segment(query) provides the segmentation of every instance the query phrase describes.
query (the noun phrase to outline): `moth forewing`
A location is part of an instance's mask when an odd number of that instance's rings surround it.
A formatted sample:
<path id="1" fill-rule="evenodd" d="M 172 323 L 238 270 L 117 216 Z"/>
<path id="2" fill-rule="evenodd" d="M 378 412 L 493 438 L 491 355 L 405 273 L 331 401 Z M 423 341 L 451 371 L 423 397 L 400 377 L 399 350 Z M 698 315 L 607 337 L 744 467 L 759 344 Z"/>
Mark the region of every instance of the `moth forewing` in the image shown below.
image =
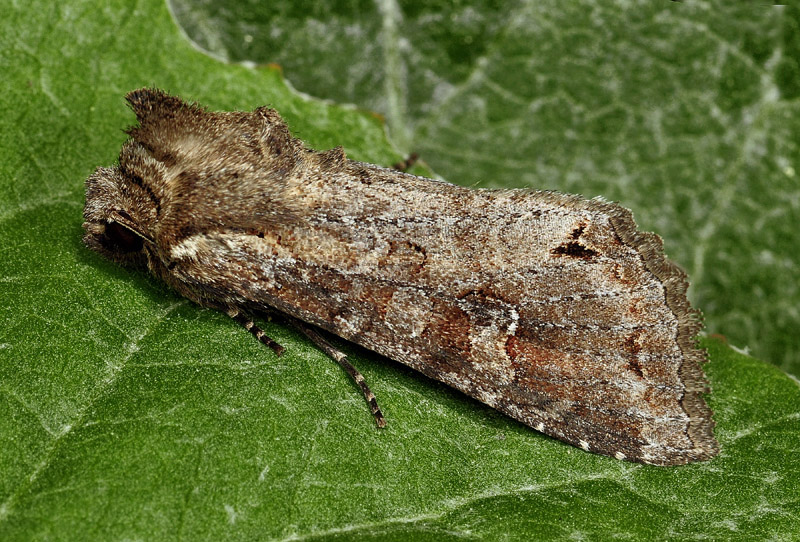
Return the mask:
<path id="1" fill-rule="evenodd" d="M 657 235 L 638 232 L 629 211 L 612 203 L 556 193 L 525 190 L 472 190 L 346 159 L 341 147 L 318 154 L 292 137 L 276 112 L 262 108 L 251 113 L 210 113 L 158 91 L 144 89 L 128 95 L 140 122 L 117 167 L 107 175 L 111 190 L 87 192 L 87 208 L 122 212 L 133 221 L 123 226 L 156 240 L 141 247 L 150 270 L 193 301 L 238 315 L 244 311 L 278 311 L 352 341 L 419 370 L 543 432 L 584 449 L 622 459 L 665 465 L 708 459 L 717 453 L 711 414 L 701 394 L 707 390 L 701 366 L 706 354 L 693 343 L 701 324 L 686 300 L 686 274 L 666 259 Z M 97 228 L 87 214 L 87 244 L 96 249 Z M 137 194 L 135 208 L 120 208 L 121 194 Z"/>

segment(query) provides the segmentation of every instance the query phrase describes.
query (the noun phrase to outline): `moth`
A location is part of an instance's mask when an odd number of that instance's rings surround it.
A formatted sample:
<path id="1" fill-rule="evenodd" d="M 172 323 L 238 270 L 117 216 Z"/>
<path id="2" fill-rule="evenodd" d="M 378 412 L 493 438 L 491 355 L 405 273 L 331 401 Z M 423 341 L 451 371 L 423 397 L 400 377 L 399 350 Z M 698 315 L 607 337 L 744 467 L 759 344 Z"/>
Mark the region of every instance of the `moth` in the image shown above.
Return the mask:
<path id="1" fill-rule="evenodd" d="M 145 269 L 198 305 L 224 311 L 279 354 L 283 349 L 254 324 L 253 314 L 279 314 L 337 361 L 360 386 L 379 426 L 386 424 L 372 391 L 344 354 L 329 343 L 321 330 L 351 341 L 439 380 L 541 432 L 591 452 L 643 463 L 668 466 L 706 460 L 718 453 L 712 414 L 702 394 L 710 392 L 701 366 L 707 356 L 694 342 L 701 325 L 698 312 L 689 306 L 686 274 L 665 257 L 659 236 L 638 231 L 630 211 L 607 201 L 543 191 L 470 189 L 348 159 L 341 147 L 317 153 L 292 136 L 277 112 L 264 106 L 251 112 L 212 112 L 157 89 L 138 89 L 125 96 L 137 119 L 114 167 L 97 169 L 86 181 L 84 244 L 117 263 Z"/>

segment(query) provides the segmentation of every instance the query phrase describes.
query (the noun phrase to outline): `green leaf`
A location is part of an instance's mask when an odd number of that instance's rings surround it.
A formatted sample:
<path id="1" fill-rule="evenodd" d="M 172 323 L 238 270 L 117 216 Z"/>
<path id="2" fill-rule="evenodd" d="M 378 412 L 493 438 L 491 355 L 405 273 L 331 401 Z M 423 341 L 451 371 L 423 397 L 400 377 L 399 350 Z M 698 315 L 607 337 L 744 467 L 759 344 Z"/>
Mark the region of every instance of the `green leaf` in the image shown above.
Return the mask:
<path id="1" fill-rule="evenodd" d="M 122 102 L 124 92 L 143 85 L 160 86 L 216 109 L 247 109 L 267 103 L 279 108 L 295 133 L 320 149 L 343 143 L 351 157 L 389 165 L 401 157 L 386 141 L 381 123 L 371 114 L 304 99 L 289 89 L 276 69 L 221 64 L 189 47 L 158 0 L 53 3 L 40 0 L 5 7 L 0 22 L 0 248 L 0 540 L 61 540 L 476 539 L 654 538 L 791 539 L 800 536 L 796 481 L 800 475 L 800 391 L 796 382 L 775 368 L 706 339 L 712 361 L 707 367 L 722 454 L 710 462 L 675 468 L 646 467 L 589 454 L 546 437 L 404 367 L 345 344 L 380 399 L 390 426 L 378 431 L 358 391 L 339 368 L 305 340 L 280 327 L 267 324 L 268 333 L 288 348 L 279 359 L 224 315 L 196 307 L 140 273 L 117 268 L 81 246 L 82 183 L 96 166 L 112 164 L 133 118 Z"/>
<path id="2" fill-rule="evenodd" d="M 280 63 L 296 89 L 341 103 L 355 103 L 385 114 L 394 140 L 406 151 L 417 151 L 445 179 L 467 185 L 531 187 L 607 197 L 633 209 L 640 226 L 663 236 L 668 253 L 686 268 L 693 282 L 691 297 L 704 312 L 709 330 L 752 348 L 756 355 L 800 376 L 800 355 L 795 334 L 800 325 L 797 247 L 800 243 L 800 106 L 800 8 L 763 3 L 689 0 L 685 2 L 645 1 L 614 2 L 542 0 L 531 2 L 290 2 L 169 0 L 177 19 L 199 46 L 222 58 Z"/>

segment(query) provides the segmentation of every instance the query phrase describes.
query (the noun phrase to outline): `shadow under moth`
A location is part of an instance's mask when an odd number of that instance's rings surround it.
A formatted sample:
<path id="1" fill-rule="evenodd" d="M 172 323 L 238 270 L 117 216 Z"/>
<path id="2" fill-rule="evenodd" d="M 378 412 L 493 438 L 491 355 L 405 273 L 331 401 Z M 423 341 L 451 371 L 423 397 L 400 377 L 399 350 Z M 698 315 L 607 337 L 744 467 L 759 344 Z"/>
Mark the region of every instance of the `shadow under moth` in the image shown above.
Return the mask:
<path id="1" fill-rule="evenodd" d="M 674 465 L 709 459 L 718 453 L 711 412 L 702 396 L 709 391 L 701 366 L 707 354 L 694 344 L 701 320 L 686 298 L 686 273 L 665 258 L 659 236 L 637 231 L 630 211 L 611 202 L 543 191 L 470 189 L 348 159 L 341 147 L 318 153 L 293 137 L 276 111 L 263 107 L 251 112 L 211 112 L 155 89 L 139 89 L 126 96 L 138 120 L 122 148 L 118 166 L 98 169 L 86 180 L 85 245 L 116 262 L 144 268 L 195 303 L 226 312 L 279 354 L 283 350 L 252 322 L 254 313 L 279 314 L 318 345 L 348 372 L 362 390 L 380 427 L 386 424 L 372 392 L 345 355 L 326 340 L 319 328 L 414 368 L 546 434 L 591 452 L 654 465 Z"/>

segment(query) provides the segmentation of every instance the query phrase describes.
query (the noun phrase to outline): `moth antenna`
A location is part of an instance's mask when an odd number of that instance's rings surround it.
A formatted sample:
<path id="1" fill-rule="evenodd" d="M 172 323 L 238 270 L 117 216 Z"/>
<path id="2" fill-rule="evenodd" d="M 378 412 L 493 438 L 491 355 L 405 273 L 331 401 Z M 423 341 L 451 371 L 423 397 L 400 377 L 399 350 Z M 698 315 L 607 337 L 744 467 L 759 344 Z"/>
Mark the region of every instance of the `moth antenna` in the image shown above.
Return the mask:
<path id="1" fill-rule="evenodd" d="M 419 159 L 419 155 L 414 152 L 409 155 L 405 160 L 395 163 L 392 168 L 399 171 L 404 172 L 411 168 Z"/>
<path id="2" fill-rule="evenodd" d="M 261 328 L 257 326 L 249 315 L 237 308 L 231 307 L 226 310 L 226 312 L 229 316 L 248 330 L 263 344 L 271 349 L 279 356 L 285 351 L 285 348 L 268 336 L 266 334 Z"/>
<path id="3" fill-rule="evenodd" d="M 288 318 L 289 322 L 297 329 L 305 335 L 345 370 L 360 388 L 369 406 L 379 428 L 385 427 L 386 422 L 381 410 L 378 405 L 375 396 L 367 384 L 363 376 L 349 361 L 344 353 L 332 345 L 319 333 L 315 329 L 301 321 L 294 318 Z"/>

